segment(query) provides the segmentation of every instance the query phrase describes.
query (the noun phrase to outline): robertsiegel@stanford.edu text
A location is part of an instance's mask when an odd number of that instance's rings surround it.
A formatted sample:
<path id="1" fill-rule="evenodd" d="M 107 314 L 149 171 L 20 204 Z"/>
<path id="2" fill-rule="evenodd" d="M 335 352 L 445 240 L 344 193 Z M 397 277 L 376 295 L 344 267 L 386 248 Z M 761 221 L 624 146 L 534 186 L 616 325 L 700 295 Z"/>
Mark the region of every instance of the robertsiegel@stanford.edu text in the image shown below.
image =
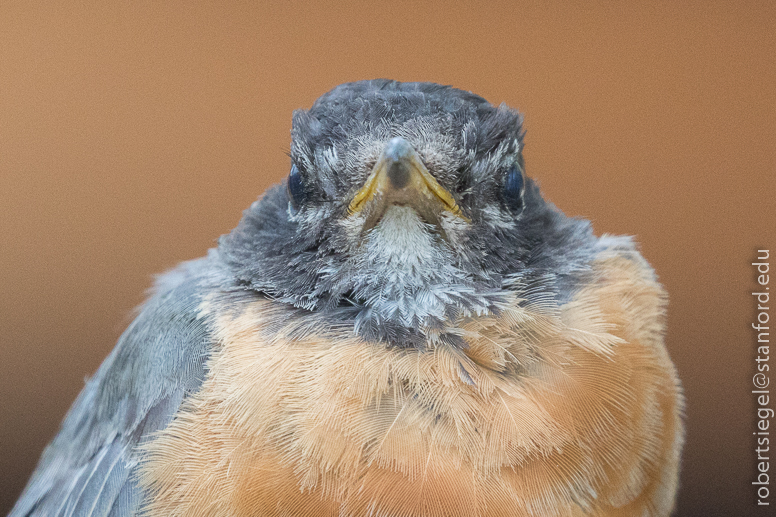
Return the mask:
<path id="1" fill-rule="evenodd" d="M 770 407 L 769 339 L 770 321 L 769 296 L 770 289 L 769 282 L 769 250 L 757 250 L 757 261 L 752 263 L 756 270 L 757 292 L 751 293 L 754 298 L 755 309 L 755 321 L 751 324 L 754 331 L 756 352 L 755 356 L 756 366 L 756 372 L 752 378 L 753 388 L 752 393 L 755 397 L 756 417 L 755 421 L 756 429 L 753 433 L 756 438 L 755 459 L 756 469 L 756 480 L 751 483 L 756 490 L 757 506 L 770 506 L 770 490 L 770 422 L 774 415 L 774 410 Z"/>

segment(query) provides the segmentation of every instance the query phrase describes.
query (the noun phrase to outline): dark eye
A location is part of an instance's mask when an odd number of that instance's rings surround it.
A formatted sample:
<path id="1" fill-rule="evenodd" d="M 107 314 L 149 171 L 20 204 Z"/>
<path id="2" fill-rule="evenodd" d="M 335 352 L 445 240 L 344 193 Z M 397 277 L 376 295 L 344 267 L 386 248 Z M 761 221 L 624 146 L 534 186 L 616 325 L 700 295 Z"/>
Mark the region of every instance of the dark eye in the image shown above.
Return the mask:
<path id="1" fill-rule="evenodd" d="M 294 209 L 298 209 L 306 200 L 306 194 L 302 177 L 296 165 L 292 165 L 290 173 L 287 180 L 287 190 L 289 199 Z"/>
<path id="2" fill-rule="evenodd" d="M 524 181 L 522 169 L 517 164 L 513 164 L 508 170 L 505 176 L 502 195 L 504 202 L 513 210 L 519 210 L 522 208 L 523 200 L 523 195 Z"/>

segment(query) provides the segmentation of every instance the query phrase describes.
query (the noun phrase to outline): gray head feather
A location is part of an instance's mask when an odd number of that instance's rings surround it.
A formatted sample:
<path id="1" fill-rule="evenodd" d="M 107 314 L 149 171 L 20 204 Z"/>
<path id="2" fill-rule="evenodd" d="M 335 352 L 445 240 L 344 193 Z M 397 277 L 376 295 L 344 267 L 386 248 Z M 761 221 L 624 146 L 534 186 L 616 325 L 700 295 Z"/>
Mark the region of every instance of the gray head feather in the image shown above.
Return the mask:
<path id="1" fill-rule="evenodd" d="M 519 211 L 505 204 L 502 193 L 507 172 L 514 163 L 522 167 L 522 116 L 504 105 L 496 107 L 472 93 L 430 83 L 404 83 L 376 80 L 341 85 L 318 99 L 309 111 L 296 111 L 293 120 L 291 158 L 300 175 L 303 204 L 291 203 L 285 184 L 275 187 L 248 209 L 238 227 L 220 240 L 219 252 L 242 285 L 305 311 L 321 313 L 330 321 L 351 324 L 355 332 L 368 339 L 406 346 L 422 346 L 431 337 L 456 342 L 456 338 L 445 332 L 466 316 L 497 313 L 515 291 L 530 302 L 533 293 L 541 292 L 541 304 L 558 303 L 570 294 L 596 243 L 587 222 L 566 217 L 542 197 L 536 184 L 526 177 Z M 403 137 L 415 149 L 430 173 L 455 199 L 468 220 L 442 218 L 439 229 L 425 221 L 409 206 L 395 206 L 387 210 L 377 226 L 362 232 L 363 221 L 347 212 L 351 199 L 363 185 L 388 142 L 395 137 Z"/>

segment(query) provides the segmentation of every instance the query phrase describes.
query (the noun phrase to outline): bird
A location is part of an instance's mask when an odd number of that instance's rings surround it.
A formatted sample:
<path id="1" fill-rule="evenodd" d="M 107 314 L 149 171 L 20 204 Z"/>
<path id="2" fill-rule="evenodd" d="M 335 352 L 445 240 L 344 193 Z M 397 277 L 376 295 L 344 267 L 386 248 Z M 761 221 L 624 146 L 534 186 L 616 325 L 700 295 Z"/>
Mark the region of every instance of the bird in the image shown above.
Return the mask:
<path id="1" fill-rule="evenodd" d="M 590 221 L 567 216 L 544 197 L 536 181 L 525 173 L 523 115 L 504 104 L 494 105 L 474 93 L 434 83 L 375 79 L 341 84 L 293 114 L 288 178 L 263 194 L 204 257 L 183 263 L 159 277 L 139 312 L 74 402 L 10 515 L 22 516 L 476 516 L 669 516 L 675 505 L 684 435 L 682 387 L 665 345 L 667 294 L 632 237 L 594 234 Z"/>

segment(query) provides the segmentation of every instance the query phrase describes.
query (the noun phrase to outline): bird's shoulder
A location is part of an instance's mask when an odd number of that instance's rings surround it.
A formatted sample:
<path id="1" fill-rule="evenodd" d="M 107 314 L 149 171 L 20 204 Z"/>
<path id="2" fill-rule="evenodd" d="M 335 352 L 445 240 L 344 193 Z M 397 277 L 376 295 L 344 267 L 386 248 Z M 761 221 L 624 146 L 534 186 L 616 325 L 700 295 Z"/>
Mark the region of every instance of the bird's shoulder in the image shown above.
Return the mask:
<path id="1" fill-rule="evenodd" d="M 208 317 L 200 308 L 203 299 L 226 279 L 214 252 L 206 257 L 185 263 L 158 277 L 147 301 L 138 309 L 136 317 L 120 337 L 115 347 L 83 389 L 70 409 L 53 441 L 47 446 L 31 479 L 10 515 L 14 517 L 32 515 L 132 515 L 142 496 L 132 475 L 139 460 L 135 447 L 151 433 L 168 425 L 184 399 L 199 388 L 205 377 L 207 359 L 211 351 L 212 341 Z"/>

